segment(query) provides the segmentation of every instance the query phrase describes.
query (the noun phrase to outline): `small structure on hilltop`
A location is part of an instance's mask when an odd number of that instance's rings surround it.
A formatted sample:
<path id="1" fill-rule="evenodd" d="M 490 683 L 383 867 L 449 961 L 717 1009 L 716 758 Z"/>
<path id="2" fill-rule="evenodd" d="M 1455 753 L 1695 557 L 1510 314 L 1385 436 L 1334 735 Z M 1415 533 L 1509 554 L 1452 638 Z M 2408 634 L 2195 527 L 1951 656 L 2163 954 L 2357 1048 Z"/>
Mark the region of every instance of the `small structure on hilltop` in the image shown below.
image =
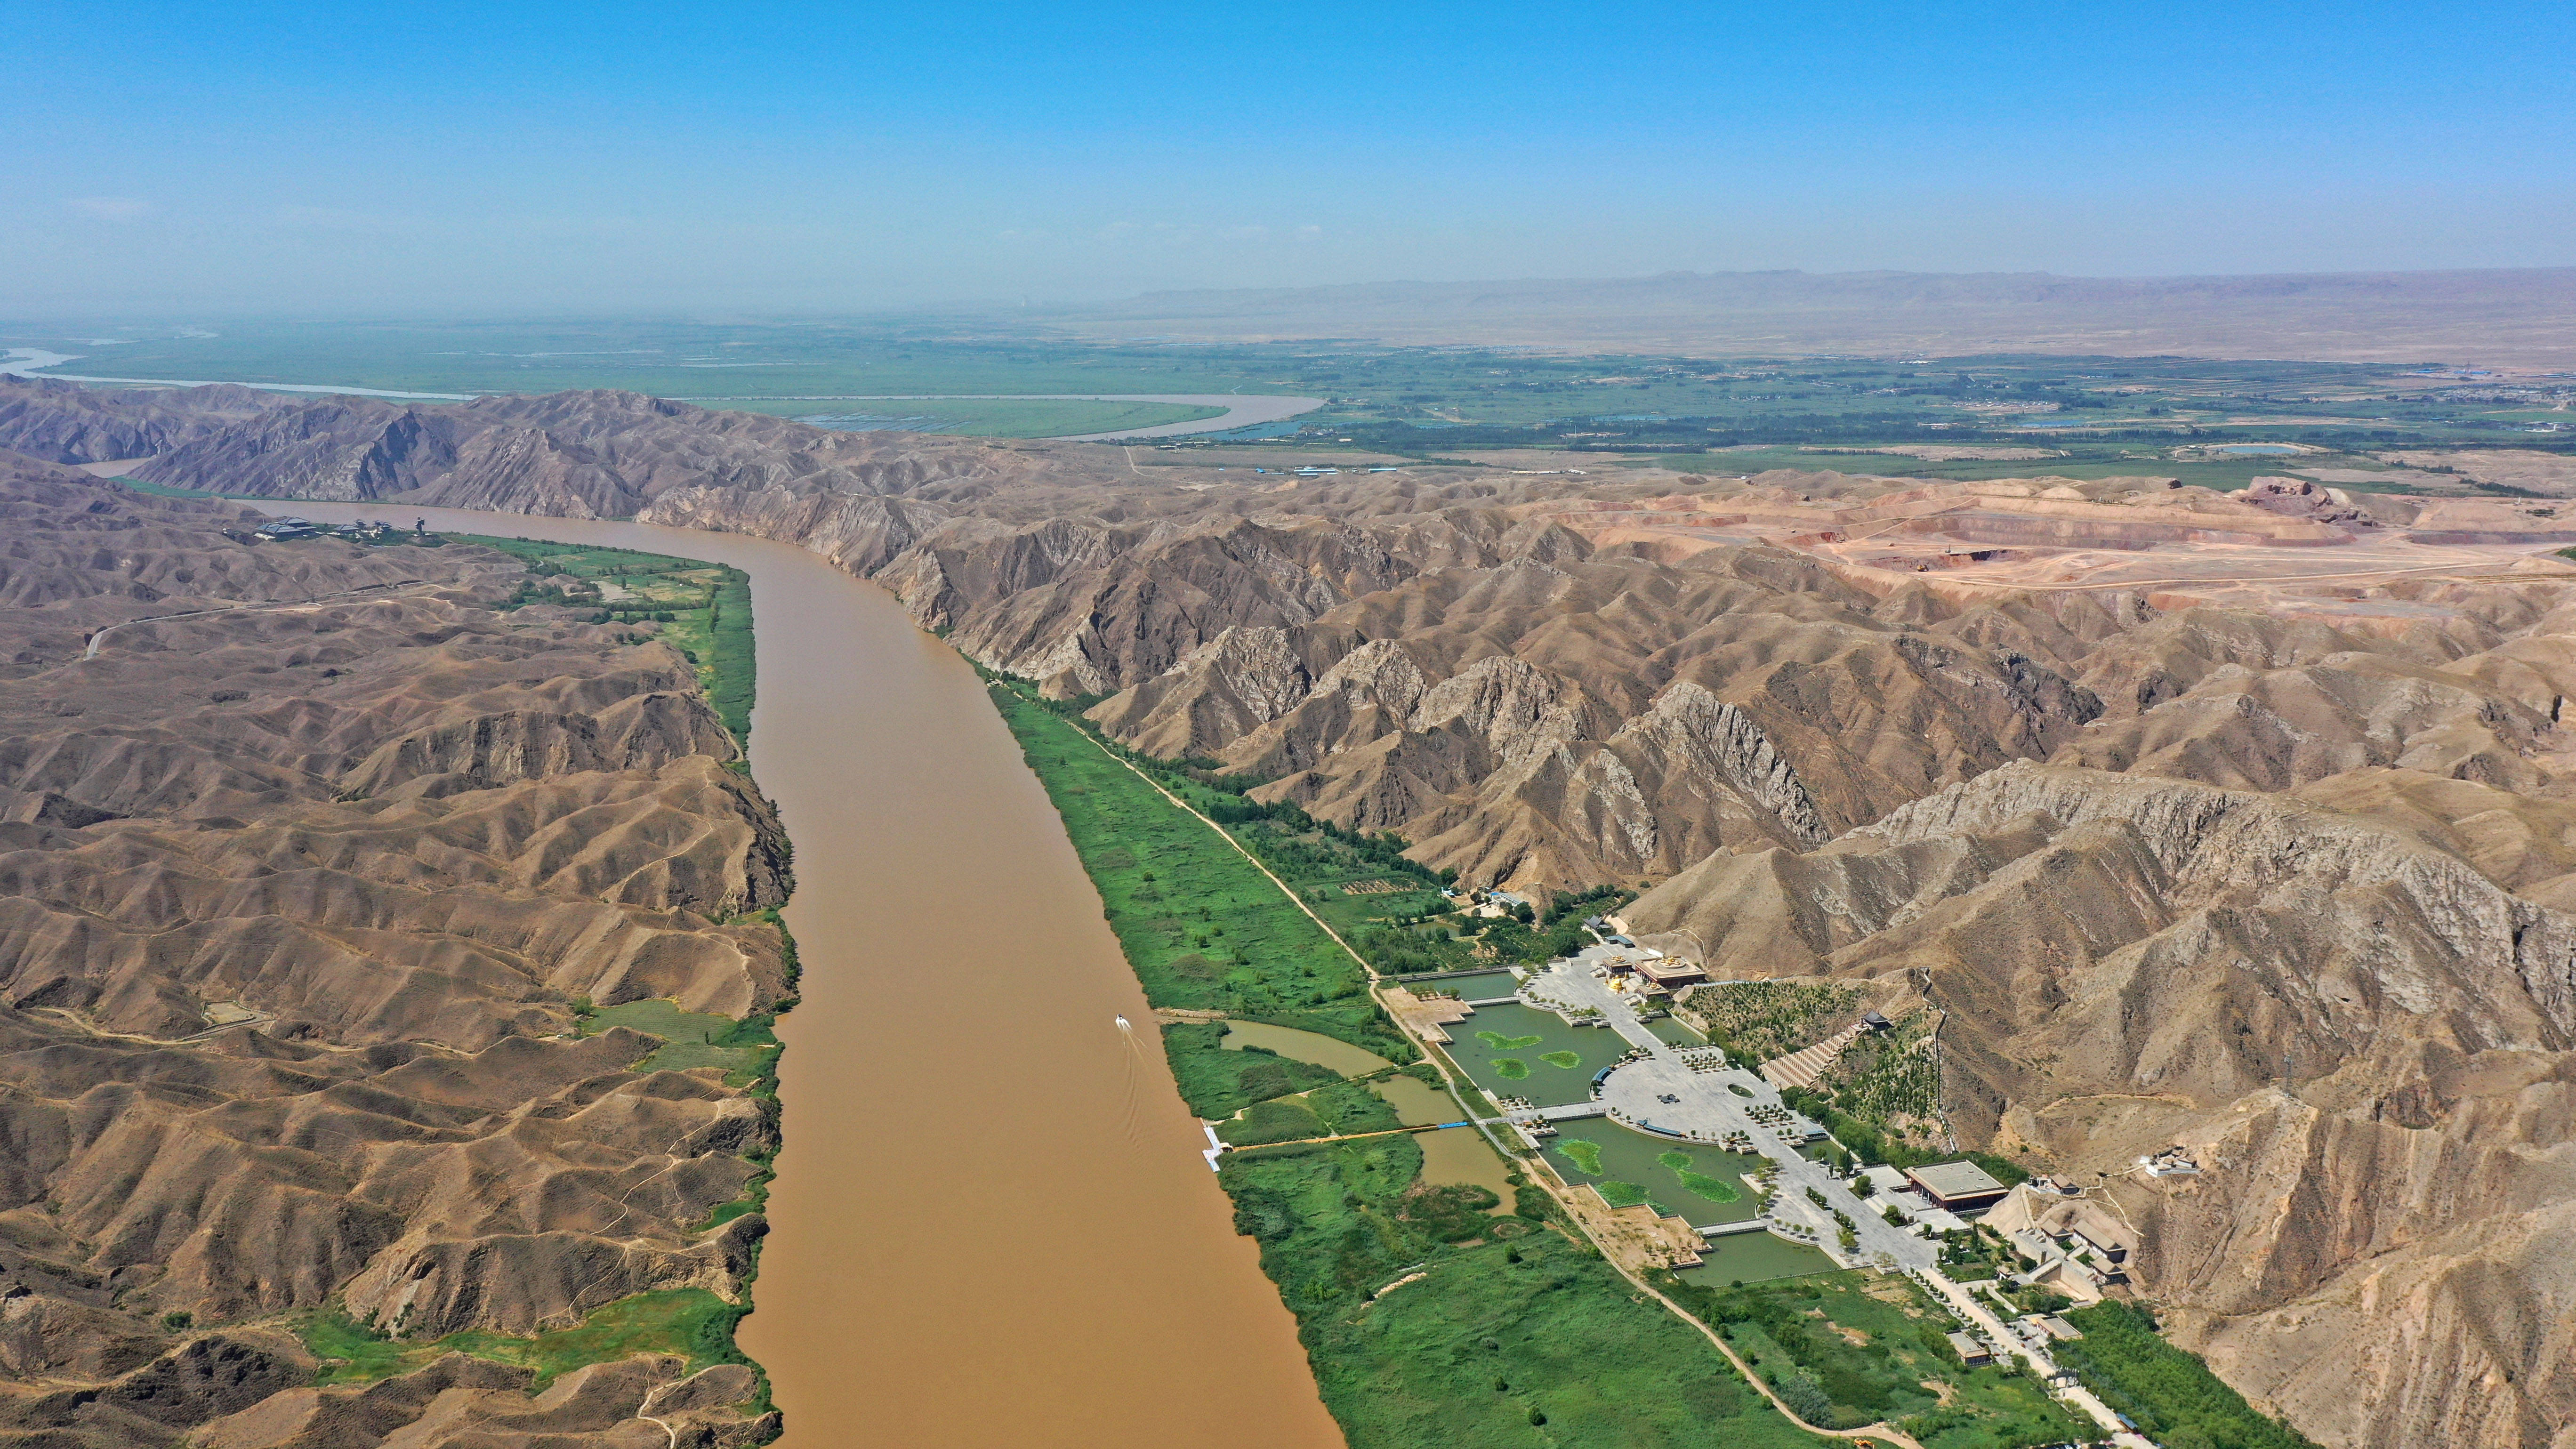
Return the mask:
<path id="1" fill-rule="evenodd" d="M 2138 1164 L 2151 1177 L 2179 1175 L 2197 1175 L 2201 1169 L 2182 1146 L 2169 1146 L 2153 1156 L 2140 1158 Z"/>
<path id="2" fill-rule="evenodd" d="M 2004 1198 L 2008 1190 L 2002 1183 L 1974 1163 L 1965 1160 L 1906 1169 L 1907 1179 L 1937 1207 L 1953 1213 L 1974 1211 L 1990 1206 Z"/>

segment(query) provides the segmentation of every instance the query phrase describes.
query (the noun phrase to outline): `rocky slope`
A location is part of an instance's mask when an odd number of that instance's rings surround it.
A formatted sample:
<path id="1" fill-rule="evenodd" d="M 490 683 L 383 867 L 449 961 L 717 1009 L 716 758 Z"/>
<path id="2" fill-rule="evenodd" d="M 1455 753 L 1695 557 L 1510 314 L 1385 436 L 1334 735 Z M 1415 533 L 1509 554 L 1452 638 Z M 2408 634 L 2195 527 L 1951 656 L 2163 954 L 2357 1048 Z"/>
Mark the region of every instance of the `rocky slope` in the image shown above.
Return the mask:
<path id="1" fill-rule="evenodd" d="M 281 395 L 238 386 L 222 385 L 175 391 L 90 389 L 68 381 L 0 375 L 0 446 L 31 457 L 67 463 L 92 463 L 149 458 L 259 420 L 269 411 L 287 404 Z"/>
<path id="2" fill-rule="evenodd" d="M 784 838 L 765 800 L 724 765 L 734 752 L 684 661 L 643 631 L 572 624 L 555 609 L 495 612 L 521 568 L 486 549 L 236 543 L 236 506 L 147 498 L 21 457 L 0 463 L 0 1125 L 13 1145 L 0 1176 L 0 1420 L 14 1438 L 57 1444 L 373 1444 L 400 1428 L 417 1443 L 640 1442 L 649 1398 L 702 1442 L 757 1433 L 732 1407 L 751 1394 L 747 1370 L 682 1381 L 683 1362 L 640 1358 L 570 1376 L 532 1399 L 528 1372 L 459 1358 L 367 1387 L 312 1389 L 319 1365 L 293 1330 L 326 1309 L 420 1341 L 471 1328 L 518 1335 L 568 1326 L 599 1305 L 649 1289 L 696 1287 L 739 1298 L 763 1224 L 756 1212 L 701 1231 L 712 1208 L 741 1197 L 775 1128 L 757 1101 L 712 1070 L 644 1070 L 659 1040 L 620 1028 L 582 1037 L 576 1005 L 671 997 L 688 1009 L 742 1016 L 773 1008 L 787 989 L 776 930 L 730 919 L 784 898 Z"/>
<path id="3" fill-rule="evenodd" d="M 2338 497 L 2284 484 L 2224 497 L 2150 478 L 1956 485 L 1838 473 L 1576 475 L 1559 459 L 1297 478 L 1073 447 L 828 434 L 608 394 L 434 408 L 313 403 L 211 428 L 146 475 L 211 482 L 227 467 L 276 492 L 325 487 L 748 532 L 795 542 L 898 593 L 915 618 L 985 664 L 1039 680 L 1140 749 L 1202 758 L 1339 823 L 1402 833 L 1425 862 L 1524 887 L 1661 881 L 1629 914 L 1641 929 L 1688 931 L 1728 975 L 1840 975 L 1943 1008 L 1944 1105 L 1960 1137 L 2091 1183 L 2146 1231 L 2140 1282 L 2229 1379 L 2336 1447 L 2447 1443 L 2527 1449 L 2574 1444 L 2571 1059 L 2576 1029 L 2576 742 L 2560 726 L 2576 677 L 2576 584 L 2565 569 L 2467 550 L 2452 535 L 2544 537 L 2567 521 L 2529 501 Z M 621 724 L 594 741 L 514 724 L 497 756 L 454 719 L 382 705 L 354 678 L 289 720 L 210 719 L 357 796 L 403 840 L 481 838 L 476 795 L 594 760 L 683 789 L 687 725 L 620 694 Z M 168 746 L 144 738 L 37 773 L 10 817 L 98 831 L 156 795 L 120 763 Z M 594 986 L 563 976 L 433 1024 L 347 1002 L 333 1032 L 425 1033 L 463 1053 L 545 1030 L 548 993 Z M 687 869 L 603 859 L 577 877 L 622 913 L 762 888 L 721 841 Z M 332 837 L 345 858 L 454 871 L 456 857 L 347 826 Z M 235 755 L 188 764 L 205 800 L 254 800 L 276 778 Z M 392 1279 L 430 1262 L 421 1312 L 439 1312 L 454 1260 L 413 1257 L 352 1291 L 392 1305 Z M 169 1021 L 171 999 L 104 983 L 84 1009 Z M 2199 1178 L 2140 1178 L 2135 1157 L 2180 1142 L 2210 1169 Z M 495 863 L 488 890 L 544 894 L 551 875 Z M 1992 572 L 2028 541 L 2053 549 L 2018 587 Z M 231 861 L 290 848 L 246 828 L 214 854 Z M 2328 578 L 2333 549 L 2369 555 L 2381 572 Z M 176 850 L 189 809 L 161 805 Z"/>
<path id="4" fill-rule="evenodd" d="M 2406 825 L 2276 795 L 2019 762 L 1916 801 L 1815 851 L 1724 852 L 1665 882 L 1627 912 L 1638 930 L 1700 932 L 1718 957 L 1852 979 L 1928 1001 L 1945 1011 L 1943 1100 L 1960 1132 L 2087 1183 L 2144 1231 L 2135 1276 L 2230 1379 L 2328 1443 L 2547 1445 L 2576 1415 L 2567 1326 L 2576 1320 L 2576 1278 L 2553 1251 L 2576 1220 L 2576 918 L 2508 890 L 2459 847 L 2491 801 L 2413 771 L 2383 771 L 2350 791 L 2413 805 Z M 2200 1177 L 2146 1178 L 2136 1160 L 2179 1142 L 2205 1169 Z"/>
<path id="5" fill-rule="evenodd" d="M 939 502 L 708 489 L 666 493 L 651 517 L 800 539 L 900 592 L 919 617 L 986 662 L 1102 699 L 1090 712 L 1110 732 L 1158 754 L 1206 756 L 1337 822 L 1404 833 L 1428 862 L 1519 885 L 1666 878 L 1629 918 L 1696 934 L 1729 974 L 1846 974 L 1947 1009 L 1945 1103 L 1962 1136 L 2101 1186 L 2147 1233 L 2139 1281 L 2228 1379 L 2332 1446 L 2562 1446 L 2576 1433 L 2568 1202 L 2576 1191 L 2569 850 L 2563 713 L 2574 584 L 2554 574 L 2422 578 L 2246 609 L 2138 590 L 1974 592 L 1866 577 L 1777 544 L 1666 546 L 1569 521 L 1563 485 L 1439 477 L 1249 488 L 1110 486 L 1089 519 L 1027 518 L 1011 485 Z M 1588 491 L 1625 504 L 1676 487 L 1742 499 L 1785 482 L 1666 479 Z M 2202 1178 L 2140 1179 L 2134 1159 L 2180 1141 L 2212 1169 Z M 1822 476 L 1786 487 L 1885 495 L 1898 485 Z"/>
<path id="6" fill-rule="evenodd" d="M 833 433 L 765 415 L 722 412 L 621 392 L 491 396 L 455 405 L 406 404 L 365 397 L 284 398 L 230 386 L 174 390 L 88 390 L 52 381 L 0 377 L 0 446 L 66 464 L 149 456 L 130 475 L 155 483 L 234 496 L 379 501 L 577 517 L 627 516 L 674 485 L 751 487 L 796 482 L 857 494 L 917 488 L 947 472 L 946 461 L 863 434 Z"/>

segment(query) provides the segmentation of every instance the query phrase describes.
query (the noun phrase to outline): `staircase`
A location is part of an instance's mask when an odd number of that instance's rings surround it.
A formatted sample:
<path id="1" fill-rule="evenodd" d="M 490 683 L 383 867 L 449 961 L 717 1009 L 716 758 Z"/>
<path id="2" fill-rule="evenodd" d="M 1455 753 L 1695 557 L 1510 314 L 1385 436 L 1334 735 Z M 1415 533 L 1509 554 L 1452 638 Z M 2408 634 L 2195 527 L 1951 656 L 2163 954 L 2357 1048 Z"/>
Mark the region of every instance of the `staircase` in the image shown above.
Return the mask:
<path id="1" fill-rule="evenodd" d="M 1866 1029 L 1863 1024 L 1856 1023 L 1831 1037 L 1794 1053 L 1762 1063 L 1759 1068 L 1760 1074 L 1777 1089 L 1809 1087 L 1850 1043 Z"/>

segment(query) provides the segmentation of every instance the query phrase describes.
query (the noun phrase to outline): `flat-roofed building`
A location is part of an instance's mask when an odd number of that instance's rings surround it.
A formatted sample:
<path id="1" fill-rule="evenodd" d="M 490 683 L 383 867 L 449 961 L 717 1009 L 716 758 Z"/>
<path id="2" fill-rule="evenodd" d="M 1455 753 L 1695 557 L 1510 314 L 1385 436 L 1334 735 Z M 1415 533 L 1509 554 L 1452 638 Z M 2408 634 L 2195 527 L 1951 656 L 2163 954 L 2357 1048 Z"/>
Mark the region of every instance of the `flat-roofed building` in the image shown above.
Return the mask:
<path id="1" fill-rule="evenodd" d="M 1992 1361 L 1992 1354 L 1983 1341 L 1963 1331 L 1952 1331 L 1947 1336 L 1948 1342 L 1966 1366 L 1973 1367 Z"/>
<path id="2" fill-rule="evenodd" d="M 2001 1200 L 2008 1191 L 2006 1186 L 1972 1162 L 1959 1161 L 1908 1169 L 1905 1176 L 1938 1207 L 1953 1212 L 1979 1210 Z"/>
<path id="3" fill-rule="evenodd" d="M 1707 982 L 1706 970 L 1700 964 L 1681 958 L 1650 954 L 1638 962 L 1637 970 L 1657 986 L 1667 990 Z"/>

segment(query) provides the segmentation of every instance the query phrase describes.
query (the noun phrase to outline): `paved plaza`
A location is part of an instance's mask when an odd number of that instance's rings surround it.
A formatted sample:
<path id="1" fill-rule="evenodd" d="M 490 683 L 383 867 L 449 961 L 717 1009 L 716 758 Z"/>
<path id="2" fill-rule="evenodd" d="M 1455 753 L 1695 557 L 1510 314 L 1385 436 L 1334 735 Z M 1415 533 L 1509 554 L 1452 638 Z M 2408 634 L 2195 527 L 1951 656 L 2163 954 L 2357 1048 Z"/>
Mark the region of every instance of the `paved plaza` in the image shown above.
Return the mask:
<path id="1" fill-rule="evenodd" d="M 1779 1186 L 1768 1213 L 1773 1221 L 1812 1229 L 1818 1246 L 1841 1262 L 1911 1271 L 1932 1269 L 1937 1261 L 1937 1245 L 1882 1220 L 1883 1202 L 1855 1197 L 1849 1184 L 1797 1151 L 1798 1142 L 1782 1138 L 1778 1117 L 1768 1123 L 1755 1117 L 1787 1112 L 1777 1091 L 1756 1073 L 1738 1068 L 1696 1069 L 1684 1055 L 1704 1055 L 1706 1049 L 1679 1048 L 1661 1040 L 1638 1019 L 1633 997 L 1597 977 L 1579 957 L 1531 978 L 1528 996 L 1598 1010 L 1609 1028 L 1647 1055 L 1614 1068 L 1600 1085 L 1599 1101 L 1615 1119 L 1652 1134 L 1715 1144 L 1741 1132 L 1757 1151 L 1780 1167 Z M 1817 1207 L 1807 1192 L 1811 1187 L 1853 1220 L 1858 1243 L 1856 1252 L 1842 1252 L 1831 1210 Z"/>
<path id="2" fill-rule="evenodd" d="M 2058 1367 L 2046 1349 L 2011 1332 L 1991 1310 L 1938 1269 L 1938 1244 L 1883 1220 L 1884 1196 L 1856 1197 L 1848 1183 L 1797 1151 L 1803 1132 L 1783 1138 L 1781 1121 L 1805 1122 L 1787 1109 L 1775 1087 L 1755 1072 L 1732 1066 L 1711 1070 L 1692 1063 L 1708 1060 L 1708 1048 L 1676 1047 L 1658 1038 L 1637 1015 L 1638 998 L 1593 974 L 1595 952 L 1557 963 L 1528 981 L 1524 999 L 1598 1011 L 1604 1024 L 1643 1054 L 1608 1071 L 1599 1088 L 1598 1102 L 1612 1117 L 1649 1134 L 1718 1144 L 1739 1133 L 1750 1138 L 1755 1150 L 1780 1167 L 1779 1182 L 1767 1214 L 1771 1222 L 1811 1229 L 1817 1246 L 1846 1266 L 1872 1266 L 1909 1273 L 2001 1352 L 2023 1360 L 2064 1398 L 2131 1449 L 2147 1445 L 2090 1393 L 2062 1382 Z M 1818 1208 L 1807 1190 L 1814 1189 L 1853 1221 L 1857 1250 L 1843 1252 L 1830 1208 Z"/>

